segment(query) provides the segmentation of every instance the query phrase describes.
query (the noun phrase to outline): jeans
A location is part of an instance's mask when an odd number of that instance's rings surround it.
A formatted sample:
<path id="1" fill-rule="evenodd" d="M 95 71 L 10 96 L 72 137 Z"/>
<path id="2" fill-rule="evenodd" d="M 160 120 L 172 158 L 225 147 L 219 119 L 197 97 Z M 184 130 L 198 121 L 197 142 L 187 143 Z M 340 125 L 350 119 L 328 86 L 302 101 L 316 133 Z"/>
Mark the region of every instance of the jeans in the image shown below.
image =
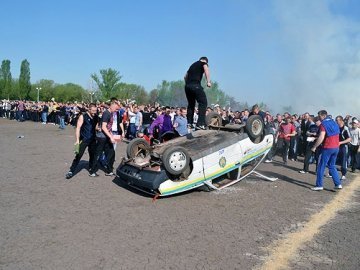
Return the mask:
<path id="1" fill-rule="evenodd" d="M 23 111 L 17 111 L 16 114 L 16 120 L 19 121 L 24 121 L 23 115 Z"/>
<path id="2" fill-rule="evenodd" d="M 188 124 L 193 124 L 194 122 L 194 115 L 195 105 L 197 101 L 198 103 L 198 116 L 197 125 L 199 126 L 206 125 L 205 121 L 205 117 L 207 105 L 207 98 L 203 88 L 201 85 L 186 85 L 185 88 L 185 92 L 188 102 L 187 112 L 187 116 Z"/>
<path id="3" fill-rule="evenodd" d="M 110 140 L 111 139 L 105 138 L 97 138 L 97 144 L 95 154 L 95 161 L 92 167 L 90 172 L 95 173 L 98 169 L 99 158 L 100 158 L 103 152 L 105 152 L 105 155 L 107 159 L 107 163 L 108 167 L 106 169 L 106 173 L 109 173 L 113 171 L 113 166 L 115 159 L 115 151 L 113 145 Z"/>
<path id="4" fill-rule="evenodd" d="M 79 152 L 75 157 L 70 168 L 70 172 L 74 172 L 82 157 L 86 149 L 86 147 L 88 147 L 89 157 L 89 170 L 91 174 L 91 168 L 94 167 L 94 160 L 95 162 L 94 156 L 95 158 L 96 143 L 95 139 L 89 142 L 81 142 L 79 148 Z"/>
<path id="5" fill-rule="evenodd" d="M 135 123 L 129 123 L 129 125 L 127 131 L 126 138 L 129 139 L 134 139 L 136 136 L 136 128 Z"/>
<path id="6" fill-rule="evenodd" d="M 323 187 L 323 179 L 326 166 L 328 166 L 329 170 L 329 173 L 331 176 L 335 185 L 336 186 L 340 185 L 341 181 L 335 165 L 338 152 L 339 152 L 339 148 L 332 148 L 330 149 L 322 149 L 320 159 L 318 166 L 316 176 L 317 174 L 316 181 L 316 187 Z"/>
<path id="7" fill-rule="evenodd" d="M 348 149 L 348 145 L 342 145 L 339 147 L 338 160 L 341 166 L 341 172 L 343 176 L 345 176 L 347 172 L 347 165 Z"/>
<path id="8" fill-rule="evenodd" d="M 61 129 L 65 129 L 65 120 L 64 116 L 59 116 L 59 124 L 60 124 L 59 128 Z"/>
<path id="9" fill-rule="evenodd" d="M 41 115 L 42 122 L 45 123 L 47 122 L 47 113 L 46 112 L 42 112 Z"/>
<path id="10" fill-rule="evenodd" d="M 289 156 L 292 159 L 297 160 L 298 150 L 299 140 L 299 136 L 296 135 L 296 136 L 291 137 L 290 141 Z"/>

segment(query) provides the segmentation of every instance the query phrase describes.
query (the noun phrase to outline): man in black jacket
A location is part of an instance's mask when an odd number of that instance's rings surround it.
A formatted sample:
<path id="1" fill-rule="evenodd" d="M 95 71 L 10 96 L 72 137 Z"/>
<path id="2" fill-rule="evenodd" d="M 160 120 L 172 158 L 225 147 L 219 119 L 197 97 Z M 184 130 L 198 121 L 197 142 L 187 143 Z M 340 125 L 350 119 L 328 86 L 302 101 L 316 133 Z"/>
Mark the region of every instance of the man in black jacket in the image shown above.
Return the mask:
<path id="1" fill-rule="evenodd" d="M 91 169 L 96 162 L 95 158 L 96 142 L 95 136 L 96 128 L 98 123 L 97 108 L 95 104 L 91 103 L 89 106 L 88 112 L 80 115 L 77 124 L 75 134 L 76 140 L 75 144 L 77 147 L 76 154 L 69 171 L 66 175 L 66 179 L 69 179 L 73 177 L 75 170 L 81 159 L 87 147 L 88 148 L 89 156 L 89 171 L 92 175 Z"/>
<path id="2" fill-rule="evenodd" d="M 301 147 L 299 147 L 300 153 L 298 154 L 303 155 L 305 155 L 306 154 L 308 142 L 307 141 L 307 132 L 311 124 L 309 112 L 306 112 L 303 117 L 302 121 L 301 122 Z"/>
<path id="3" fill-rule="evenodd" d="M 198 102 L 199 115 L 197 123 L 197 129 L 206 129 L 205 117 L 207 104 L 207 98 L 203 88 L 201 85 L 202 76 L 205 75 L 207 82 L 207 87 L 211 88 L 210 74 L 207 57 L 201 57 L 200 59 L 191 65 L 186 74 L 184 78 L 186 83 L 185 87 L 185 91 L 188 102 L 187 112 L 187 116 L 188 124 L 191 125 L 194 123 L 194 115 L 195 103 Z"/>

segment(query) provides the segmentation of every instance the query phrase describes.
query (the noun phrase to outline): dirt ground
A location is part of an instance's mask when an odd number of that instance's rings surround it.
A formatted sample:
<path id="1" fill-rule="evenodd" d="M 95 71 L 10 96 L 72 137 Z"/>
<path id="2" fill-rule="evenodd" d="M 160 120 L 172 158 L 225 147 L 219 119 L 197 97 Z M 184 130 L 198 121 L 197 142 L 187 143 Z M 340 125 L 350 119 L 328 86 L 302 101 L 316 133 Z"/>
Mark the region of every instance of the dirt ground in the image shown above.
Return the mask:
<path id="1" fill-rule="evenodd" d="M 74 130 L 70 126 L 63 131 L 54 126 L 30 122 L 19 123 L 0 118 L 0 269 L 254 269 L 260 267 L 269 254 L 267 247 L 290 232 L 298 230 L 310 217 L 336 196 L 331 179 L 326 181 L 326 191 L 314 192 L 309 189 L 315 183 L 315 175 L 311 173 L 304 175 L 297 173 L 303 163 L 290 161 L 286 167 L 278 162 L 260 165 L 260 171 L 280 179 L 274 183 L 255 178 L 248 178 L 229 188 L 215 192 L 192 191 L 152 202 L 150 197 L 128 189 L 119 180 L 105 176 L 103 172 L 96 178 L 90 178 L 86 170 L 88 155 L 84 155 L 80 170 L 71 180 L 65 180 L 64 175 L 68 170 L 73 157 Z M 318 234 L 313 242 L 309 243 L 300 250 L 299 257 L 294 260 L 291 267 L 295 269 L 360 269 L 359 252 L 360 248 L 359 229 L 359 191 L 351 207 L 343 211 Z M 124 153 L 125 145 L 121 143 L 116 150 L 117 161 Z M 348 180 L 344 182 L 344 189 L 356 176 L 348 172 Z M 24 134 L 24 138 L 16 137 Z"/>

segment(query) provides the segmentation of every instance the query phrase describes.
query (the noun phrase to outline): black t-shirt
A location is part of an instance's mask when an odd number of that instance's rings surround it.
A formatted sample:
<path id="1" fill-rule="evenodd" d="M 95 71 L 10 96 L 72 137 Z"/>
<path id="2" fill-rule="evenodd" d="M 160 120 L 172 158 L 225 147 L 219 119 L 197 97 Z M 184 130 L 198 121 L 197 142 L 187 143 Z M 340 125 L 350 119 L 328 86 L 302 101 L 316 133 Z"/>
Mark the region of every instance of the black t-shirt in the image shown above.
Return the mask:
<path id="1" fill-rule="evenodd" d="M 151 122 L 154 121 L 157 117 L 157 116 L 156 112 L 150 112 L 150 116 Z"/>
<path id="2" fill-rule="evenodd" d="M 64 106 L 60 107 L 59 111 L 59 115 L 63 117 L 66 115 L 66 108 L 67 107 Z"/>
<path id="3" fill-rule="evenodd" d="M 50 108 L 46 105 L 44 105 L 42 111 L 44 113 L 48 113 L 49 109 Z"/>
<path id="4" fill-rule="evenodd" d="M 148 112 L 141 111 L 143 116 L 143 125 L 150 125 L 152 122 L 151 118 L 151 114 L 152 113 Z"/>
<path id="5" fill-rule="evenodd" d="M 109 111 L 107 110 L 105 110 L 102 115 L 102 122 L 104 122 L 109 123 L 111 118 L 111 115 Z"/>
<path id="6" fill-rule="evenodd" d="M 187 72 L 187 75 L 186 84 L 201 84 L 202 77 L 204 72 L 204 65 L 207 65 L 207 63 L 200 61 L 198 61 L 192 64 Z"/>
<path id="7" fill-rule="evenodd" d="M 341 127 L 340 126 L 339 141 L 344 141 L 349 138 L 350 138 L 349 131 L 347 127 L 345 129 L 345 126 Z"/>

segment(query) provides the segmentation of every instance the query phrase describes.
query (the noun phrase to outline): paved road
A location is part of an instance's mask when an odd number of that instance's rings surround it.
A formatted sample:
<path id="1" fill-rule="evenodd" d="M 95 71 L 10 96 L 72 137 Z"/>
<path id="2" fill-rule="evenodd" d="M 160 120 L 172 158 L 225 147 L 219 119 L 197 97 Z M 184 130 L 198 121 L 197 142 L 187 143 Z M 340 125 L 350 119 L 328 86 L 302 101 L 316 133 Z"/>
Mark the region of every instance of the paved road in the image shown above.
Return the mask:
<path id="1" fill-rule="evenodd" d="M 118 180 L 102 175 L 97 178 L 89 178 L 84 168 L 70 181 L 63 179 L 73 158 L 73 129 L 68 127 L 64 132 L 53 126 L 29 122 L 19 123 L 0 118 L 0 269 L 253 269 L 261 267 L 269 254 L 269 246 L 289 233 L 299 230 L 308 221 L 310 217 L 336 196 L 331 181 L 327 181 L 325 192 L 313 192 L 309 189 L 314 183 L 314 174 L 301 175 L 296 171 L 302 165 L 298 162 L 290 162 L 286 168 L 279 163 L 261 164 L 261 172 L 280 178 L 277 182 L 268 182 L 255 178 L 249 178 L 227 189 L 217 192 L 205 192 L 195 191 L 173 197 L 160 199 L 153 203 L 151 198 L 127 189 Z M 293 269 L 314 268 L 325 269 L 330 263 L 334 269 L 359 269 L 359 192 L 350 208 L 343 211 L 332 221 L 309 243 L 300 249 L 298 257 L 292 259 Z M 120 145 L 117 150 L 117 160 L 124 152 L 125 146 Z M 22 140 L 16 137 L 20 134 L 25 136 Z M 86 168 L 87 162 L 81 162 L 82 167 Z M 350 181 L 354 181 L 354 175 L 349 175 Z"/>

